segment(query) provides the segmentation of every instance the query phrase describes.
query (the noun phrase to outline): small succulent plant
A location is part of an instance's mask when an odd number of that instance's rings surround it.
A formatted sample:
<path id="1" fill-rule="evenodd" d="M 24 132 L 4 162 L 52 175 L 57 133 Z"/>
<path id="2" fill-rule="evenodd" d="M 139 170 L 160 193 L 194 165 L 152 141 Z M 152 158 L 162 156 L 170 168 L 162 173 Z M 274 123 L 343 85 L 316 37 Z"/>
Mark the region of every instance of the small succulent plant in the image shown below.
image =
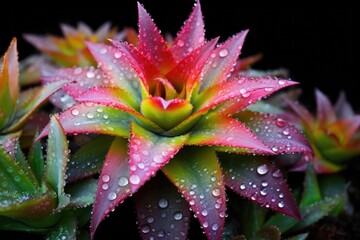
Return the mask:
<path id="1" fill-rule="evenodd" d="M 288 100 L 288 105 L 292 111 L 287 111 L 286 115 L 291 115 L 294 122 L 299 128 L 303 130 L 309 140 L 314 154 L 312 155 L 304 155 L 301 161 L 300 160 L 292 170 L 302 171 L 306 170 L 306 166 L 310 161 L 313 165 L 316 173 L 334 173 L 346 168 L 346 164 L 352 159 L 360 154 L 360 115 L 356 114 L 347 100 L 344 91 L 340 94 L 335 105 L 332 105 L 328 97 L 319 90 L 315 90 L 316 102 L 316 114 L 314 117 L 306 107 L 294 101 Z"/>
<path id="2" fill-rule="evenodd" d="M 32 34 L 24 34 L 24 38 L 46 56 L 48 57 L 58 65 L 63 67 L 80 66 L 85 67 L 95 65 L 96 63 L 86 46 L 84 41 L 95 42 L 106 42 L 108 38 L 121 39 L 123 34 L 118 33 L 115 27 L 111 28 L 111 24 L 107 22 L 94 31 L 86 24 L 82 22 L 79 22 L 77 28 L 71 26 L 66 24 L 62 24 L 61 28 L 64 35 L 64 38 L 52 35 L 44 36 Z"/>
<path id="3" fill-rule="evenodd" d="M 48 98 L 51 95 L 57 91 L 66 84 L 69 82 L 67 81 L 60 81 L 30 88 L 21 91 L 19 80 L 19 68 L 17 46 L 17 41 L 15 37 L 11 42 L 7 51 L 4 56 L 0 77 L 0 100 L 1 104 L 0 109 L 0 143 L 6 150 L 10 150 L 14 148 L 15 141 L 14 140 L 20 137 L 21 131 L 25 124 L 32 124 L 28 120 L 32 115 Z M 32 125 L 33 128 L 36 125 Z"/>
<path id="4" fill-rule="evenodd" d="M 134 194 L 140 232 L 144 239 L 165 236 L 174 239 L 186 239 L 192 210 L 208 239 L 222 239 L 226 215 L 226 187 L 243 196 L 261 205 L 300 220 L 298 209 L 281 171 L 273 161 L 268 160 L 266 156 L 291 153 L 310 153 L 311 150 L 305 137 L 301 132 L 280 118 L 251 111 L 246 107 L 279 90 L 297 84 L 293 81 L 271 77 L 259 77 L 255 78 L 243 76 L 234 77 L 233 69 L 238 59 L 247 31 L 242 31 L 218 46 L 218 38 L 207 41 L 204 34 L 204 24 L 200 6 L 198 2 L 174 41 L 167 43 L 142 5 L 138 3 L 139 33 L 137 46 L 111 39 L 112 46 L 104 44 L 87 42 L 87 47 L 100 68 L 94 69 L 76 67 L 55 70 L 43 77 L 49 82 L 63 80 L 74 81 L 62 89 L 73 98 L 75 104 L 56 116 L 67 134 L 95 134 L 115 136 L 108 152 L 99 177 L 91 224 L 91 237 L 95 236 L 96 229 L 106 216 L 127 198 Z M 50 127 L 46 126 L 40 134 L 39 139 L 49 135 Z"/>
<path id="5" fill-rule="evenodd" d="M 87 228 L 83 228 L 90 220 L 90 205 L 93 204 L 96 187 L 96 181 L 93 179 L 89 179 L 67 186 L 67 193 L 65 193 L 65 184 L 67 166 L 69 154 L 68 145 L 65 134 L 57 119 L 53 116 L 50 122 L 50 132 L 48 140 L 46 158 L 44 158 L 41 141 L 37 142 L 31 147 L 27 159 L 24 155 L 17 140 L 12 154 L 8 152 L 0 146 L 0 229 L 4 230 L 21 231 L 31 232 L 46 235 L 48 240 L 57 239 L 76 239 L 76 236 L 88 232 Z"/>

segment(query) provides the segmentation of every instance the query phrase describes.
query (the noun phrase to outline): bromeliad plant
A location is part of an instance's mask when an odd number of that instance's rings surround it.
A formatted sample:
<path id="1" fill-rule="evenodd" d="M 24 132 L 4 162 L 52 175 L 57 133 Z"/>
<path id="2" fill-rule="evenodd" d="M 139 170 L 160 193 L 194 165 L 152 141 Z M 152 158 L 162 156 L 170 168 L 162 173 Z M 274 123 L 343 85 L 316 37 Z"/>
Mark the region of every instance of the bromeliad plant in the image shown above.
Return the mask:
<path id="1" fill-rule="evenodd" d="M 91 236 L 95 237 L 95 231 L 103 219 L 127 198 L 134 194 L 140 232 L 144 239 L 163 237 L 174 239 L 186 239 L 192 210 L 208 239 L 222 239 L 226 215 L 226 187 L 243 196 L 261 205 L 299 220 L 300 215 L 295 202 L 280 169 L 264 156 L 291 153 L 311 153 L 310 148 L 303 134 L 280 118 L 247 110 L 248 106 L 285 87 L 296 85 L 293 81 L 269 77 L 252 78 L 244 76 L 234 78 L 232 72 L 242 48 L 247 31 L 242 31 L 218 46 L 218 38 L 207 41 L 204 35 L 204 24 L 200 6 L 198 2 L 172 44 L 166 42 L 142 5 L 138 4 L 139 24 L 139 33 L 137 46 L 111 39 L 112 46 L 104 44 L 87 42 L 87 46 L 98 65 L 99 69 L 85 69 L 78 67 L 57 70 L 43 77 L 46 82 L 65 80 L 73 82 L 62 89 L 78 103 L 56 116 L 67 134 L 98 134 L 115 136 L 100 173 L 91 222 Z M 43 129 L 38 139 L 48 136 L 50 129 L 49 125 Z M 168 184 L 164 175 L 173 184 Z"/>

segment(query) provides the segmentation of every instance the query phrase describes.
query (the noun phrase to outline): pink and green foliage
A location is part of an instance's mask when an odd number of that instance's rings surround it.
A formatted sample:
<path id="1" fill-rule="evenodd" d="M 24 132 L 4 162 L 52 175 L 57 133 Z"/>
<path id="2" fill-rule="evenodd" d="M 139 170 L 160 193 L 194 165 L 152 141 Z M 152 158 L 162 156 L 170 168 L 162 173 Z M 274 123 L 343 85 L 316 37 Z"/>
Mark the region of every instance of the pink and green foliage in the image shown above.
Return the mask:
<path id="1" fill-rule="evenodd" d="M 37 86 L 21 91 L 19 80 L 19 68 L 17 46 L 17 41 L 15 37 L 11 42 L 9 47 L 4 56 L 0 76 L 0 100 L 1 104 L 0 109 L 0 145 L 4 147 L 8 151 L 12 151 L 15 145 L 16 139 L 20 137 L 22 128 L 26 124 L 36 129 L 36 122 L 28 121 L 32 114 L 36 112 L 39 108 L 48 98 L 51 95 L 70 82 L 66 80 L 51 83 L 41 86 Z"/>
<path id="2" fill-rule="evenodd" d="M 100 173 L 91 224 L 91 236 L 95 237 L 95 231 L 103 219 L 128 197 L 134 196 L 139 219 L 138 223 L 144 240 L 156 234 L 163 234 L 169 238 L 186 239 L 189 223 L 190 210 L 194 213 L 208 239 L 222 239 L 226 216 L 226 187 L 250 200 L 299 220 L 300 215 L 295 202 L 282 174 L 275 162 L 266 160 L 265 156 L 291 153 L 310 154 L 311 150 L 305 137 L 295 128 L 281 119 L 249 111 L 247 107 L 277 91 L 298 83 L 288 80 L 269 77 L 235 77 L 233 70 L 241 51 L 247 31 L 240 32 L 222 44 L 218 44 L 218 38 L 205 40 L 203 16 L 198 1 L 191 14 L 172 44 L 167 43 L 142 5 L 138 3 L 139 26 L 138 46 L 112 39 L 112 46 L 98 43 L 87 42 L 87 46 L 99 67 L 95 69 L 77 67 L 57 70 L 44 76 L 47 81 L 72 80 L 72 83 L 62 89 L 78 103 L 56 115 L 67 134 L 98 134 L 115 136 Z M 151 209 L 154 224 L 150 224 L 143 219 Z M 37 139 L 48 136 L 50 127 L 46 126 Z M 161 216 L 162 210 L 171 216 L 166 222 Z M 284 195 L 281 199 L 277 188 Z M 150 204 L 153 209 L 146 208 L 146 204 Z M 163 182 L 169 180 L 174 186 Z M 260 158 L 253 155 L 265 155 Z"/>
<path id="3" fill-rule="evenodd" d="M 86 219 L 90 210 L 88 206 L 93 204 L 96 187 L 96 181 L 89 179 L 67 186 L 65 193 L 66 175 L 69 154 L 68 143 L 64 131 L 56 117 L 52 115 L 50 123 L 50 131 L 47 144 L 46 156 L 44 156 L 41 142 L 39 141 L 33 144 L 29 151 L 29 155 L 25 157 L 17 140 L 13 153 L 8 152 L 1 146 L 0 150 L 0 229 L 5 230 L 35 232 L 47 235 L 47 239 L 61 239 L 64 237 L 74 239 L 83 223 L 79 219 L 83 218 Z M 77 221 L 79 225 L 75 224 Z"/>
<path id="4" fill-rule="evenodd" d="M 346 167 L 346 163 L 354 157 L 360 155 L 360 116 L 354 112 L 351 106 L 347 101 L 344 92 L 340 95 L 335 105 L 332 105 L 327 96 L 319 90 L 315 90 L 316 102 L 316 115 L 312 115 L 310 111 L 305 108 L 305 106 L 293 101 L 288 101 L 288 105 L 292 111 L 287 113 L 287 115 L 294 114 L 296 122 L 306 135 L 310 142 L 314 155 L 304 155 L 302 159 L 292 170 L 305 171 L 307 163 L 312 162 L 317 173 L 332 173 L 340 171 Z"/>

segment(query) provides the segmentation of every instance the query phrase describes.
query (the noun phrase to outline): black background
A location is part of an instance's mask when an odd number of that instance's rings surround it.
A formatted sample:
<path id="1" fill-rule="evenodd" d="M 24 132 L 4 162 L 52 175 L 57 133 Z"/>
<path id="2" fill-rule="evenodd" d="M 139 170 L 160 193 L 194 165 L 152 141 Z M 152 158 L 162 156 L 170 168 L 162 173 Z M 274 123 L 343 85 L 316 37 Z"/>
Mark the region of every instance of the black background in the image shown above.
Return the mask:
<path id="1" fill-rule="evenodd" d="M 284 67 L 290 71 L 292 79 L 299 82 L 303 90 L 302 101 L 312 107 L 314 102 L 314 89 L 318 88 L 330 97 L 331 101 L 335 101 L 340 91 L 344 90 L 354 108 L 358 111 L 360 106 L 358 92 L 356 85 L 359 80 L 355 63 L 355 29 L 359 29 L 355 21 L 355 8 L 338 4 L 333 7 L 323 5 L 316 7 L 312 5 L 296 6 L 277 5 L 263 6 L 258 1 L 252 6 L 241 5 L 241 1 L 232 1 L 228 0 L 214 1 L 202 0 L 201 4 L 204 17 L 207 39 L 219 36 L 221 42 L 225 40 L 230 36 L 244 29 L 250 30 L 243 48 L 242 56 L 247 56 L 258 53 L 263 53 L 264 58 L 253 67 L 265 70 Z M 56 5 L 52 7 L 24 8 L 20 6 L 8 13 L 0 14 L 0 54 L 4 53 L 12 37 L 18 37 L 19 55 L 21 59 L 37 51 L 30 45 L 22 39 L 22 33 L 32 33 L 41 34 L 50 33 L 61 36 L 60 23 L 65 23 L 75 26 L 79 20 L 89 24 L 94 30 L 107 20 L 120 29 L 126 26 L 137 27 L 137 5 L 135 0 L 117 1 L 114 6 L 108 2 L 92 4 L 88 4 L 82 8 L 62 7 Z M 191 11 L 194 0 L 151 1 L 142 0 L 143 4 L 163 33 L 176 34 Z"/>

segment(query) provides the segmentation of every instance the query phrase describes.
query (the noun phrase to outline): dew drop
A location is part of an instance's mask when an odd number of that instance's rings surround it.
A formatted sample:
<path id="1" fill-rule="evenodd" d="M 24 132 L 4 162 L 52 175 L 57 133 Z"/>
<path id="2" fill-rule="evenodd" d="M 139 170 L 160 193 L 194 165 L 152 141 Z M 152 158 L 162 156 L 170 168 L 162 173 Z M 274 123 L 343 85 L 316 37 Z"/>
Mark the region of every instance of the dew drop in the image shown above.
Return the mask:
<path id="1" fill-rule="evenodd" d="M 279 198 L 284 198 L 284 194 L 282 193 L 280 193 L 279 196 Z"/>
<path id="2" fill-rule="evenodd" d="M 90 112 L 88 113 L 87 113 L 86 117 L 90 119 L 94 118 L 94 114 Z"/>
<path id="3" fill-rule="evenodd" d="M 82 69 L 79 67 L 78 67 L 74 69 L 74 74 L 77 75 L 78 75 L 82 73 Z"/>
<path id="4" fill-rule="evenodd" d="M 105 48 L 103 48 L 100 50 L 100 54 L 106 54 L 107 53 L 107 49 Z"/>
<path id="5" fill-rule="evenodd" d="M 275 169 L 277 170 L 273 171 L 272 176 L 276 178 L 279 178 L 283 175 L 281 175 L 281 171 L 279 169 Z"/>
<path id="6" fill-rule="evenodd" d="M 162 198 L 162 199 L 159 200 L 158 204 L 160 208 L 166 208 L 168 205 L 168 200 Z"/>
<path id="7" fill-rule="evenodd" d="M 111 200 L 111 201 L 116 199 L 117 195 L 115 192 L 110 192 L 108 196 L 108 199 Z"/>
<path id="8" fill-rule="evenodd" d="M 219 188 L 214 188 L 212 191 L 213 196 L 218 197 L 216 196 L 220 196 L 221 192 Z"/>
<path id="9" fill-rule="evenodd" d="M 114 56 L 117 60 L 118 59 L 122 56 L 122 53 L 119 52 L 115 52 Z"/>
<path id="10" fill-rule="evenodd" d="M 181 212 L 180 211 L 176 211 L 178 212 L 175 212 L 173 216 L 176 221 L 177 219 L 177 221 L 182 219 L 183 216 Z"/>
<path id="11" fill-rule="evenodd" d="M 284 129 L 282 133 L 286 136 L 288 136 L 290 133 L 289 129 Z"/>
<path id="12" fill-rule="evenodd" d="M 286 82 L 283 80 L 279 80 L 278 83 L 280 85 L 284 85 Z"/>
<path id="13" fill-rule="evenodd" d="M 177 44 L 179 47 L 183 47 L 185 43 L 184 44 L 184 40 L 183 42 L 180 38 L 177 43 Z"/>
<path id="14" fill-rule="evenodd" d="M 212 230 L 214 231 L 218 230 L 219 227 L 218 224 L 217 225 L 216 223 L 212 225 Z"/>
<path id="15" fill-rule="evenodd" d="M 226 57 L 228 54 L 228 50 L 227 49 L 223 49 L 219 51 L 219 56 L 222 57 Z"/>
<path id="16" fill-rule="evenodd" d="M 264 188 L 260 190 L 260 194 L 263 196 L 266 196 L 267 194 L 267 190 L 268 189 Z"/>
<path id="17" fill-rule="evenodd" d="M 130 183 L 136 185 L 140 183 L 140 177 L 137 175 L 134 175 L 130 176 L 130 180 L 129 178 Z"/>
<path id="18" fill-rule="evenodd" d="M 283 204 L 285 203 L 281 201 L 277 204 L 279 208 L 283 208 L 285 205 Z"/>
<path id="19" fill-rule="evenodd" d="M 150 227 L 148 225 L 144 225 L 143 227 L 142 225 L 141 231 L 146 234 L 147 233 L 151 232 L 150 231 Z"/>
<path id="20" fill-rule="evenodd" d="M 72 109 L 71 113 L 72 115 L 77 116 L 79 113 L 80 112 L 76 109 Z"/>
<path id="21" fill-rule="evenodd" d="M 208 222 L 205 222 L 201 225 L 205 228 L 209 227 L 208 226 Z"/>
<path id="22" fill-rule="evenodd" d="M 163 163 L 164 163 L 166 159 L 162 156 L 160 155 L 156 155 L 156 157 L 155 155 L 153 161 L 156 163 L 160 163 L 158 164 Z"/>
<path id="23" fill-rule="evenodd" d="M 277 126 L 281 128 L 283 128 L 286 124 L 286 123 L 283 119 L 279 118 L 277 118 L 276 123 Z"/>
<path id="24" fill-rule="evenodd" d="M 104 119 L 108 119 L 108 115 L 106 114 L 104 114 L 103 117 Z"/>
<path id="25" fill-rule="evenodd" d="M 201 213 L 203 216 L 207 216 L 208 215 L 208 211 L 206 209 L 201 212 Z"/>
<path id="26" fill-rule="evenodd" d="M 273 90 L 273 88 L 271 87 L 267 87 L 263 89 L 267 92 L 269 92 Z"/>
<path id="27" fill-rule="evenodd" d="M 267 181 L 263 181 L 261 184 L 261 186 L 266 187 L 268 186 L 268 182 Z"/>
<path id="28" fill-rule="evenodd" d="M 278 150 L 278 148 L 274 146 L 273 148 L 272 146 L 272 151 L 275 152 L 279 151 Z"/>
<path id="29" fill-rule="evenodd" d="M 243 182 L 240 186 L 240 189 L 243 190 L 247 187 L 246 186 Z"/>
<path id="30" fill-rule="evenodd" d="M 159 231 L 157 236 L 161 238 L 165 236 L 165 234 L 164 230 L 161 230 Z"/>
<path id="31" fill-rule="evenodd" d="M 257 167 L 257 173 L 261 175 L 265 175 L 268 171 L 268 168 L 266 164 L 263 164 Z"/>
<path id="32" fill-rule="evenodd" d="M 89 78 L 93 78 L 95 75 L 95 73 L 91 71 L 88 71 L 86 75 L 88 79 Z"/>
<path id="33" fill-rule="evenodd" d="M 154 222 L 154 218 L 152 217 L 148 217 L 147 220 L 148 223 L 150 223 Z"/>
<path id="34" fill-rule="evenodd" d="M 107 182 L 109 182 L 110 178 L 110 176 L 108 175 L 103 175 L 102 177 L 102 181 L 106 183 Z"/>
<path id="35" fill-rule="evenodd" d="M 129 182 L 127 177 L 120 177 L 119 182 L 118 180 L 118 185 L 122 187 L 126 186 L 128 183 Z"/>

